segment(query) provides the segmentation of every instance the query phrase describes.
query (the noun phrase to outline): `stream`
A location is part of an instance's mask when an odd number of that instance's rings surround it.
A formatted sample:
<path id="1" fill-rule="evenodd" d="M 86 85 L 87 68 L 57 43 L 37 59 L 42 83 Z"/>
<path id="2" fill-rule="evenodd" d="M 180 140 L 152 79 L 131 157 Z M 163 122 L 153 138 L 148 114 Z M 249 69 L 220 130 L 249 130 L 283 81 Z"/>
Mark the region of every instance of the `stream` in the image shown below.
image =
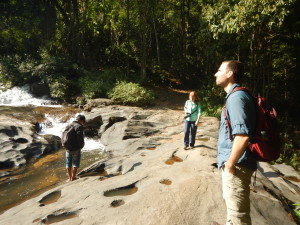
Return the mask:
<path id="1" fill-rule="evenodd" d="M 0 213 L 1 215 L 4 211 L 59 185 L 63 183 L 67 182 L 67 178 L 64 158 L 65 150 L 62 148 L 55 152 L 38 159 L 32 159 L 24 166 L 14 171 L 12 176 L 7 179 L 0 181 Z M 53 134 L 60 137 L 65 126 L 74 119 L 76 113 L 79 113 L 78 109 L 62 106 L 46 98 L 34 98 L 29 92 L 29 86 L 15 87 L 4 92 L 0 91 L 0 114 L 10 114 L 22 120 L 34 120 L 39 122 L 39 135 Z M 82 169 L 102 158 L 105 151 L 105 147 L 98 140 L 85 138 L 85 145 L 82 151 L 82 155 L 80 168 Z M 66 120 L 66 115 L 69 118 Z"/>

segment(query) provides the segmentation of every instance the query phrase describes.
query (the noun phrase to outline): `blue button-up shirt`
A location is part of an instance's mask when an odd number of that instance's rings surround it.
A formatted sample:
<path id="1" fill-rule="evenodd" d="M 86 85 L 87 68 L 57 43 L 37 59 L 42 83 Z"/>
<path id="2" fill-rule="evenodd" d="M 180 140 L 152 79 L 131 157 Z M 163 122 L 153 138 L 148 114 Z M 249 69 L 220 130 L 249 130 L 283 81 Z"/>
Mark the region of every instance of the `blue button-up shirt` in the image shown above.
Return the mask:
<path id="1" fill-rule="evenodd" d="M 228 159 L 231 153 L 233 143 L 234 135 L 241 134 L 250 136 L 250 140 L 253 136 L 255 131 L 256 115 L 255 106 L 252 98 L 247 92 L 243 91 L 237 91 L 230 95 L 233 89 L 239 86 L 238 84 L 234 84 L 229 91 L 225 99 L 226 103 L 226 109 L 223 108 L 221 116 L 220 129 L 219 133 L 218 146 L 218 168 L 220 169 Z M 247 147 L 246 150 L 237 163 L 248 168 L 253 170 L 257 169 L 257 164 L 256 160 Z M 226 114 L 231 126 L 231 139 L 229 136 L 229 131 L 225 121 L 224 110 L 226 110 Z"/>

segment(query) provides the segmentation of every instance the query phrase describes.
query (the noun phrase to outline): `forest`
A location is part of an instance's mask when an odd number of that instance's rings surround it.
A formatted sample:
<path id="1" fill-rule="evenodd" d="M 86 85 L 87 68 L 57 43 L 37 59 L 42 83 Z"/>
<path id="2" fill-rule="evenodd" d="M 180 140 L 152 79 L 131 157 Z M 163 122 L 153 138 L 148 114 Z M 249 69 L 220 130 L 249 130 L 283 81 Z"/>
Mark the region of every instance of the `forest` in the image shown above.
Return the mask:
<path id="1" fill-rule="evenodd" d="M 215 83 L 214 75 L 222 61 L 230 59 L 240 60 L 244 63 L 246 72 L 242 85 L 250 88 L 255 93 L 259 93 L 267 98 L 277 110 L 280 122 L 283 145 L 283 154 L 278 161 L 290 164 L 299 171 L 300 123 L 300 107 L 299 103 L 300 93 L 300 78 L 299 74 L 300 66 L 300 1 L 295 0 L 88 0 L 0 0 L 0 81 L 6 88 L 31 83 L 41 83 L 48 86 L 52 97 L 65 101 L 74 101 L 74 96 L 82 96 L 86 99 L 100 97 L 117 98 L 126 88 L 137 89 L 146 95 L 142 104 L 153 101 L 154 97 L 148 89 L 153 85 L 166 88 L 197 89 L 203 103 L 204 115 L 218 116 L 224 100 L 224 93 Z"/>

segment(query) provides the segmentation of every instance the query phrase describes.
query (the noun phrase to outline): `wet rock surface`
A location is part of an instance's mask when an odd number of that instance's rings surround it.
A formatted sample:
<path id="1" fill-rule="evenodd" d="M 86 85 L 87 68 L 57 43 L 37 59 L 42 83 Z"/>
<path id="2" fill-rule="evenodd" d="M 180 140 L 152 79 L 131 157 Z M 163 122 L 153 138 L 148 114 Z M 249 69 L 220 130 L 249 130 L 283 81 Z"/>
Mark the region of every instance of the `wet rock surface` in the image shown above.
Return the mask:
<path id="1" fill-rule="evenodd" d="M 22 120 L 17 119 L 9 116 L 4 115 L 0 115 L 0 169 L 6 169 L 17 168 L 26 164 L 27 160 L 33 157 L 39 157 L 48 154 L 57 150 L 60 146 L 60 138 L 53 135 L 42 136 L 38 136 L 35 129 L 34 125 L 30 122 Z"/>
<path id="2" fill-rule="evenodd" d="M 107 158 L 101 160 L 82 170 L 79 174 L 81 178 L 75 181 L 66 183 L 8 210 L 0 215 L 0 225 L 17 224 L 91 224 L 104 225 L 111 224 L 138 225 L 142 224 L 165 225 L 177 224 L 204 225 L 216 221 L 221 224 L 225 224 L 226 210 L 221 191 L 221 175 L 216 166 L 217 142 L 219 123 L 216 118 L 208 117 L 203 117 L 198 129 L 195 149 L 183 150 L 183 130 L 182 111 L 175 108 L 171 109 L 154 108 L 146 109 L 131 107 L 109 105 L 101 107 L 96 107 L 86 114 L 87 120 L 101 116 L 102 125 L 97 130 L 102 143 L 106 146 Z M 291 225 L 298 224 L 292 219 L 291 204 L 300 201 L 299 183 L 300 175 L 288 166 L 273 166 L 267 163 L 261 163 L 257 173 L 256 184 L 251 191 L 251 213 L 253 225 Z M 26 138 L 25 132 L 22 138 Z"/>
<path id="3" fill-rule="evenodd" d="M 30 86 L 30 90 L 33 95 L 39 97 L 45 97 L 43 96 L 49 97 L 50 95 L 50 91 L 49 87 L 45 84 L 39 83 L 34 83 Z"/>

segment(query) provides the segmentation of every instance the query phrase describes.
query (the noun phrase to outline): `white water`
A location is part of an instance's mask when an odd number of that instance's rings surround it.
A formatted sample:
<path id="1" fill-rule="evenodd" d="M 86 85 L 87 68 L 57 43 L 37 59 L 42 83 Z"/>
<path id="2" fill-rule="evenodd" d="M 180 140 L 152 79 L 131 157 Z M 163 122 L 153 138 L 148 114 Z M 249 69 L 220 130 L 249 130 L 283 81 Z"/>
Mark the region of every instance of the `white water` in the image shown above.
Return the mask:
<path id="1" fill-rule="evenodd" d="M 61 122 L 62 120 L 63 119 L 59 118 L 52 117 L 52 115 L 45 114 L 46 120 L 46 122 L 42 124 L 41 125 L 41 129 L 40 134 L 50 134 L 55 135 L 61 137 L 63 131 L 66 126 L 74 120 L 75 116 L 68 121 L 66 122 Z M 82 151 L 87 151 L 96 150 L 103 151 L 105 150 L 105 146 L 102 144 L 101 144 L 99 140 L 89 138 L 85 138 L 85 145 Z"/>
<path id="2" fill-rule="evenodd" d="M 36 98 L 32 96 L 29 92 L 29 86 L 26 86 L 20 87 L 15 87 L 11 89 L 4 91 L 0 91 L 0 106 L 11 106 L 15 107 L 28 106 L 33 106 L 54 107 L 63 107 L 60 105 L 53 105 L 53 102 L 51 100 L 44 98 Z M 40 124 L 41 128 L 39 134 L 43 135 L 48 134 L 55 135 L 61 137 L 63 130 L 67 125 L 69 123 L 73 121 L 75 117 L 70 119 L 70 120 L 66 122 L 62 122 L 62 118 L 56 117 L 53 115 L 45 114 L 46 119 L 44 123 Z M 97 150 L 101 151 L 101 152 L 105 150 L 105 145 L 101 144 L 99 140 L 95 139 L 85 138 L 85 145 L 82 151 L 86 151 Z"/>
<path id="3" fill-rule="evenodd" d="M 37 98 L 35 97 L 31 94 L 29 92 L 30 89 L 28 85 L 26 85 L 22 87 L 14 87 L 5 91 L 0 91 L 0 105 L 7 106 L 31 106 L 29 105 L 38 106 L 59 107 L 61 107 L 61 105 L 53 105 L 53 101 L 45 97 L 41 98 Z"/>

